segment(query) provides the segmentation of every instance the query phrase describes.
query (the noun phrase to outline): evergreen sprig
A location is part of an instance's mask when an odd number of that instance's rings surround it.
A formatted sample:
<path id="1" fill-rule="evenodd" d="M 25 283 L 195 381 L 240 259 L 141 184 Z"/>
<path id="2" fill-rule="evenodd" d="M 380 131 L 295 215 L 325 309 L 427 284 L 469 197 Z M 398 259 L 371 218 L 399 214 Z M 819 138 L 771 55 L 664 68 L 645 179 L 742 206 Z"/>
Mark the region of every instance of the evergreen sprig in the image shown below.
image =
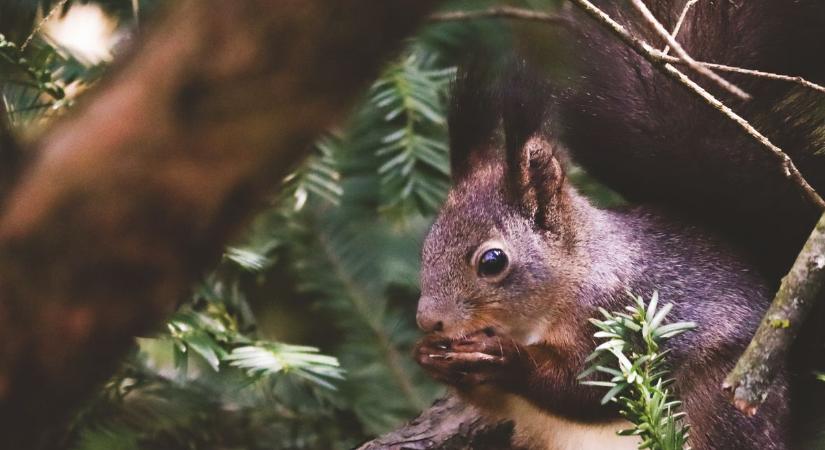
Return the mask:
<path id="1" fill-rule="evenodd" d="M 667 379 L 667 350 L 661 350 L 664 341 L 696 327 L 694 322 L 664 323 L 672 307 L 670 303 L 658 309 L 658 293 L 654 292 L 648 304 L 641 296 L 630 295 L 634 303 L 626 308 L 627 312 L 609 312 L 600 307 L 599 311 L 605 319 L 589 319 L 599 329 L 593 336 L 603 341 L 588 358 L 593 364 L 579 376 L 580 380 L 595 374 L 603 374 L 610 378 L 606 380 L 583 380 L 582 384 L 609 388 L 601 403 L 618 402 L 621 414 L 634 426 L 618 433 L 625 436 L 638 436 L 641 440 L 639 448 L 655 450 L 682 450 L 687 448 L 688 428 L 683 419 L 684 413 L 678 411 L 681 402 L 675 400 L 669 387 L 672 380 Z"/>
<path id="2" fill-rule="evenodd" d="M 319 349 L 314 347 L 291 345 L 281 343 L 258 342 L 234 348 L 225 359 L 233 366 L 245 370 L 250 376 L 273 375 L 280 373 L 291 373 L 324 387 L 334 390 L 337 388 L 327 380 L 329 379 L 344 380 L 343 372 L 337 359 L 330 356 L 319 354 Z"/>
<path id="3" fill-rule="evenodd" d="M 343 194 L 343 188 L 341 184 L 341 176 L 338 159 L 343 151 L 341 147 L 345 144 L 339 136 L 330 135 L 320 139 L 315 146 L 315 151 L 299 168 L 284 179 L 283 198 L 282 202 L 286 204 L 286 199 L 292 197 L 294 211 L 299 211 L 306 205 L 310 195 L 314 195 L 325 200 L 333 205 L 338 205 Z"/>
<path id="4" fill-rule="evenodd" d="M 383 209 L 396 209 L 410 206 L 425 212 L 432 212 L 438 208 L 449 186 L 449 165 L 446 132 L 445 106 L 447 89 L 456 72 L 454 67 L 439 68 L 435 55 L 420 48 L 415 48 L 407 56 L 389 67 L 370 89 L 368 107 L 376 112 L 383 123 L 377 130 L 381 130 L 376 143 L 375 153 L 378 158 L 378 171 L 384 193 Z"/>

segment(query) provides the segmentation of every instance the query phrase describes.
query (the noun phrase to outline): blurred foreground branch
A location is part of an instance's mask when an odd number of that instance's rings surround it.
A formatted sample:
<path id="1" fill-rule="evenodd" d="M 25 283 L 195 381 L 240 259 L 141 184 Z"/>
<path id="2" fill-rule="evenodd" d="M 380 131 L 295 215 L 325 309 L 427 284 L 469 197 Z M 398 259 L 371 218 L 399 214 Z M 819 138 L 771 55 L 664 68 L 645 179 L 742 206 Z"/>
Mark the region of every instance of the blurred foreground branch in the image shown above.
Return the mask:
<path id="1" fill-rule="evenodd" d="M 225 243 L 303 155 L 318 134 L 342 118 L 386 58 L 437 1 L 433 0 L 396 0 L 366 3 L 349 1 L 191 0 L 177 2 L 147 30 L 146 39 L 74 114 L 58 123 L 35 148 L 37 157 L 5 200 L 0 223 L 0 401 L 0 448 L 18 449 L 55 446 L 47 431 L 64 422 L 74 408 L 111 374 L 118 360 L 132 347 L 132 339 L 159 326 L 205 268 L 217 260 Z"/>

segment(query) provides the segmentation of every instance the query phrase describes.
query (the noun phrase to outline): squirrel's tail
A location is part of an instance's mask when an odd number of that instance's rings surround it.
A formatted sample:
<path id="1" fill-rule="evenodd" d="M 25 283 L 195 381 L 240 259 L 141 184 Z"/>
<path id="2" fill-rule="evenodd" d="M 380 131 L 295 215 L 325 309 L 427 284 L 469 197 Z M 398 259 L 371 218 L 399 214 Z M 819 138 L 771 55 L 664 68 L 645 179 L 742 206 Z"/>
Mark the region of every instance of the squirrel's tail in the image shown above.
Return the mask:
<path id="1" fill-rule="evenodd" d="M 580 165 L 631 201 L 656 204 L 723 232 L 757 257 L 760 265 L 776 280 L 788 269 L 819 215 L 819 210 L 803 197 L 794 182 L 786 177 L 780 161 L 728 119 L 662 73 L 581 11 L 572 11 L 578 73 L 562 101 L 560 118 L 565 144 Z M 689 9 L 676 39 L 695 60 L 802 77 L 815 83 L 825 83 L 825 3 L 821 0 L 699 0 Z M 680 67 L 685 72 L 741 115 L 790 156 L 813 187 L 825 195 L 825 94 L 795 83 L 716 71 L 751 95 L 750 101 L 732 98 L 712 83 Z M 627 28 L 662 50 L 665 46 L 627 1 L 601 0 L 594 3 Z M 665 27 L 672 30 L 688 0 L 647 0 L 648 6 Z"/>

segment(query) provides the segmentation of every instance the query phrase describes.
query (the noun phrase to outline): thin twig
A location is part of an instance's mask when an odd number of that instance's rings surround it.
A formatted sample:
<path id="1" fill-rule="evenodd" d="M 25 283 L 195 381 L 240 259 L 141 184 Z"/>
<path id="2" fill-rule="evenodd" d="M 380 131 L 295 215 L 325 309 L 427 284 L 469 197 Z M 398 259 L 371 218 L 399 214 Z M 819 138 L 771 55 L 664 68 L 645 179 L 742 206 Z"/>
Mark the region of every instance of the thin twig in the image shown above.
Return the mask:
<path id="1" fill-rule="evenodd" d="M 682 11 L 672 32 L 671 31 L 671 36 L 674 40 L 676 38 L 680 30 L 688 12 L 692 6 L 698 2 L 698 0 L 688 0 L 685 5 Z M 664 47 L 663 52 L 666 56 L 669 52 L 670 48 L 669 44 Z"/>
<path id="2" fill-rule="evenodd" d="M 502 18 L 554 23 L 566 23 L 567 21 L 564 17 L 543 12 L 521 8 L 506 6 L 498 6 L 482 10 L 474 11 L 456 11 L 434 14 L 429 17 L 429 21 L 435 22 L 472 20 L 492 18 Z"/>
<path id="3" fill-rule="evenodd" d="M 21 51 L 25 50 L 30 43 L 36 35 L 42 28 L 45 24 L 58 10 L 63 8 L 67 4 L 68 0 L 61 0 L 58 4 L 54 6 L 44 18 L 39 22 L 26 39 L 20 47 Z"/>
<path id="4" fill-rule="evenodd" d="M 752 97 L 741 89 L 718 75 L 708 68 L 697 63 L 681 45 L 652 13 L 642 0 L 631 0 L 632 4 L 658 35 L 666 41 L 680 59 L 695 72 L 714 82 L 722 88 L 741 99 L 746 100 Z"/>
<path id="5" fill-rule="evenodd" d="M 791 82 L 816 91 L 821 93 L 825 93 L 825 88 L 821 85 L 812 82 L 802 77 L 779 74 L 750 69 L 707 62 L 697 61 L 697 64 L 716 70 L 725 72 L 736 73 L 761 78 Z M 667 55 L 662 55 L 662 59 L 673 64 L 685 64 L 681 59 Z"/>
<path id="6" fill-rule="evenodd" d="M 628 32 L 625 28 L 600 9 L 587 0 L 572 0 L 570 1 L 612 32 L 636 52 L 662 71 L 666 75 L 696 95 L 738 126 L 755 140 L 767 151 L 777 159 L 785 177 L 794 182 L 805 197 L 820 210 L 825 210 L 825 202 L 803 177 L 787 154 L 758 131 L 748 122 L 668 62 L 668 57 L 642 40 Z"/>

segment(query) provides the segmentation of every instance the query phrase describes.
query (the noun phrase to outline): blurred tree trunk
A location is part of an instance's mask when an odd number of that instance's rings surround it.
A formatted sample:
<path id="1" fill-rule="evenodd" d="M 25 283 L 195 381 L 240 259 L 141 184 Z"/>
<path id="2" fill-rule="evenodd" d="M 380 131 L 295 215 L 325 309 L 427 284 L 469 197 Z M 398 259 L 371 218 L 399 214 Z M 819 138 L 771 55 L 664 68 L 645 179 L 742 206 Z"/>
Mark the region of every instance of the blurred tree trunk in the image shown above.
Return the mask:
<path id="1" fill-rule="evenodd" d="M 73 410 L 110 376 L 116 364 L 133 345 L 133 338 L 157 328 L 205 268 L 217 261 L 224 244 L 303 155 L 318 134 L 342 118 L 382 63 L 437 1 L 433 0 L 390 0 L 370 2 L 347 0 L 188 0 L 176 2 L 151 27 L 133 52 L 71 116 L 59 122 L 30 153 L 36 155 L 4 197 L 0 230 L 0 449 L 55 448 L 45 431 L 66 422 Z"/>
<path id="2" fill-rule="evenodd" d="M 9 122 L 5 102 L 0 101 L 0 199 L 6 197 L 19 177 L 20 169 L 23 162 L 23 154 L 17 144 Z M 0 200 L 1 205 L 3 200 Z"/>

